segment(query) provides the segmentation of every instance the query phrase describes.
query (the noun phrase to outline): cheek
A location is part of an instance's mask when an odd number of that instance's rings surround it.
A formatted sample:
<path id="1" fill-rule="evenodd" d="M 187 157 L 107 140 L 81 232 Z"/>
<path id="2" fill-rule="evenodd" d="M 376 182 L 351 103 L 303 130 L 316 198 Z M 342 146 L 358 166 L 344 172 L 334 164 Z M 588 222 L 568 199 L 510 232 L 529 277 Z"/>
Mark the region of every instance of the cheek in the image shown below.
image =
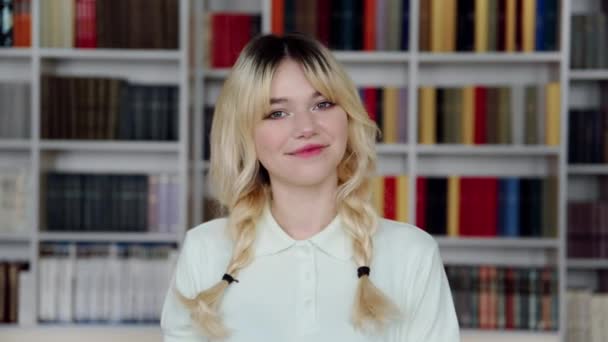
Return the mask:
<path id="1" fill-rule="evenodd" d="M 265 126 L 256 128 L 254 135 L 254 140 L 256 152 L 258 159 L 262 160 L 266 160 L 274 153 L 279 153 L 281 149 L 282 143 L 282 138 L 279 131 L 267 126 Z"/>

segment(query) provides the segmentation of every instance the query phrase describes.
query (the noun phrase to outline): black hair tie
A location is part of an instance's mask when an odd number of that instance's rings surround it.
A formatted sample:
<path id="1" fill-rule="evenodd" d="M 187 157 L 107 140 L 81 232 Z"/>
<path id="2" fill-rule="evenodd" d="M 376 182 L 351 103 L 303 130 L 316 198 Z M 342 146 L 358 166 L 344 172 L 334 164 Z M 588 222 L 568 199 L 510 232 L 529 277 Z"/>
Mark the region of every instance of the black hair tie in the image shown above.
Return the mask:
<path id="1" fill-rule="evenodd" d="M 369 276 L 370 272 L 370 268 L 367 266 L 362 266 L 357 269 L 358 277 L 360 278 L 364 275 L 365 275 Z"/>
<path id="2" fill-rule="evenodd" d="M 227 281 L 229 285 L 233 282 L 237 282 L 238 283 L 239 281 L 231 276 L 231 275 L 226 273 L 226 274 L 223 275 L 222 280 Z"/>

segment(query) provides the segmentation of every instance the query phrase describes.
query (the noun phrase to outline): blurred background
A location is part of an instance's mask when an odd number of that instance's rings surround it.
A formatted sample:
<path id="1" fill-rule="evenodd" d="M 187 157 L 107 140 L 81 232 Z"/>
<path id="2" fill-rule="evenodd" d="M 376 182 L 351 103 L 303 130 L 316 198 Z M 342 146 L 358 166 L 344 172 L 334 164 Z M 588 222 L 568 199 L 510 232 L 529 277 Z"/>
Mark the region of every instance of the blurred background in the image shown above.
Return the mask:
<path id="1" fill-rule="evenodd" d="M 64 0 L 0 0 L 0 341 L 102 341 L 163 340 L 159 327 L 160 311 L 185 231 L 223 213 L 209 195 L 206 182 L 213 106 L 223 82 L 243 45 L 260 33 L 304 32 L 328 45 L 356 83 L 366 109 L 383 132 L 377 139 L 378 173 L 374 180 L 374 203 L 381 216 L 417 225 L 435 236 L 445 264 L 461 326 L 463 341 L 608 342 L 608 41 L 607 0 Z"/>

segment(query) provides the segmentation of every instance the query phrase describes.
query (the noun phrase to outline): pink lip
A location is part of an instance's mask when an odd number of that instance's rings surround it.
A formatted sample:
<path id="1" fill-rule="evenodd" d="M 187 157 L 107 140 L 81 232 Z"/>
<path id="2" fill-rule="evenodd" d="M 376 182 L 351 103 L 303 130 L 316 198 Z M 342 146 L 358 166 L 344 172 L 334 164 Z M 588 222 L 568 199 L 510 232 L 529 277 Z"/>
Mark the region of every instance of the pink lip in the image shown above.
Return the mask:
<path id="1" fill-rule="evenodd" d="M 289 154 L 294 155 L 300 157 L 308 157 L 317 155 L 321 153 L 326 146 L 322 145 L 318 145 L 317 144 L 313 145 L 308 145 Z"/>

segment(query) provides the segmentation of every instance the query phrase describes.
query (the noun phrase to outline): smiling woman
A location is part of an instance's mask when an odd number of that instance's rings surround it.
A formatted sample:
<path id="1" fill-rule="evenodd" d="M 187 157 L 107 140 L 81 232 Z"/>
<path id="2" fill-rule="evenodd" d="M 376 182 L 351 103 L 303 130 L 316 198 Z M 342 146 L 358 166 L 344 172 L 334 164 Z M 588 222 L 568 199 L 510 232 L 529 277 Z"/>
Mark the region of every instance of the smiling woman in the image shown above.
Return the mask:
<path id="1" fill-rule="evenodd" d="M 161 323 L 166 341 L 193 341 L 221 339 L 231 341 L 459 341 L 459 332 L 450 291 L 436 243 L 430 235 L 411 225 L 379 218 L 371 203 L 371 178 L 375 172 L 376 159 L 374 145 L 378 129 L 365 111 L 353 83 L 327 49 L 317 42 L 300 35 L 291 34 L 280 37 L 269 35 L 256 38 L 246 46 L 225 83 L 217 103 L 211 133 L 210 184 L 216 197 L 228 210 L 228 216 L 202 224 L 188 232 L 163 309 Z"/>

